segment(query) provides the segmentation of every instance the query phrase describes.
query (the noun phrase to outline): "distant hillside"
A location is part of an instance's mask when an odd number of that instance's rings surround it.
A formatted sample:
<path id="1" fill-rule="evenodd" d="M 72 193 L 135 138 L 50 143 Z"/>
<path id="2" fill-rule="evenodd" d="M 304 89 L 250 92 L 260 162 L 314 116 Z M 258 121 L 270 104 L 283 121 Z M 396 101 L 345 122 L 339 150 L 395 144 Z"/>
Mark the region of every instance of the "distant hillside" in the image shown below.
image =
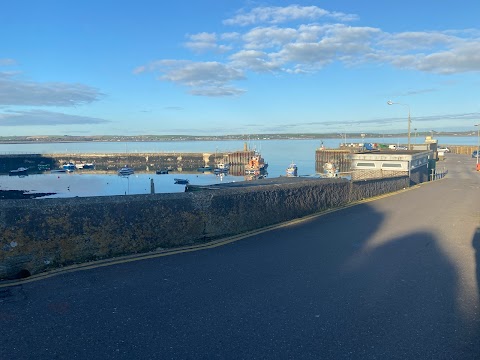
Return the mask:
<path id="1" fill-rule="evenodd" d="M 114 135 L 98 135 L 92 136 L 50 135 L 26 136 L 6 136 L 0 137 L 0 143 L 27 143 L 36 142 L 40 143 L 57 142 L 146 142 L 179 141 L 210 141 L 233 140 L 242 140 L 246 141 L 255 140 L 303 139 L 325 139 L 338 138 L 344 134 L 335 133 L 315 134 L 309 133 L 293 134 L 254 134 L 205 136 L 183 135 L 138 135 L 134 136 Z M 406 137 L 407 133 L 392 133 L 388 134 L 372 133 L 346 133 L 347 138 L 361 138 Z M 477 132 L 467 131 L 461 132 L 435 132 L 434 136 L 477 136 Z M 417 132 L 416 136 L 420 137 L 430 135 L 430 132 Z"/>

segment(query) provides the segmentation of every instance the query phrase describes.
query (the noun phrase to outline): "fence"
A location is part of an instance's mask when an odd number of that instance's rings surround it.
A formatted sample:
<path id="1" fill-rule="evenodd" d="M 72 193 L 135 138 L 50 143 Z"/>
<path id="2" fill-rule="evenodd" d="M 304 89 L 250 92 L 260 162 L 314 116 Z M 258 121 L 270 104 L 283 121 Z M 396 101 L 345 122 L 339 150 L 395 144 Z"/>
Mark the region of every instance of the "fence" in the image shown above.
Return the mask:
<path id="1" fill-rule="evenodd" d="M 444 168 L 440 170 L 438 169 L 431 169 L 430 180 L 431 181 L 438 180 L 443 178 L 448 174 L 448 170 Z"/>

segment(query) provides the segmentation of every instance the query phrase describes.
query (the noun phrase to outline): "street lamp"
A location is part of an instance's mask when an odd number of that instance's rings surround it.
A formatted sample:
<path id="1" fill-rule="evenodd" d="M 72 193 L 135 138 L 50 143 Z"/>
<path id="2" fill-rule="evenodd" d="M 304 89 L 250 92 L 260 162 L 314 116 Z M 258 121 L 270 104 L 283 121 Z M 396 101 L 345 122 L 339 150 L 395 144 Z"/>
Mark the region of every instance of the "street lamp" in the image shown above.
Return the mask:
<path id="1" fill-rule="evenodd" d="M 480 144 L 480 123 L 473 126 L 476 126 L 478 128 L 477 131 L 477 148 L 476 161 L 476 165 L 477 163 L 476 169 L 479 170 L 479 162 Z"/>
<path id="2" fill-rule="evenodd" d="M 410 142 L 411 137 L 411 133 L 410 129 L 411 125 L 410 110 L 410 108 L 408 104 L 393 102 L 390 100 L 386 102 L 389 105 L 393 105 L 397 104 L 399 105 L 406 106 L 408 109 L 408 150 L 410 150 L 411 146 L 410 147 L 411 140 Z"/>

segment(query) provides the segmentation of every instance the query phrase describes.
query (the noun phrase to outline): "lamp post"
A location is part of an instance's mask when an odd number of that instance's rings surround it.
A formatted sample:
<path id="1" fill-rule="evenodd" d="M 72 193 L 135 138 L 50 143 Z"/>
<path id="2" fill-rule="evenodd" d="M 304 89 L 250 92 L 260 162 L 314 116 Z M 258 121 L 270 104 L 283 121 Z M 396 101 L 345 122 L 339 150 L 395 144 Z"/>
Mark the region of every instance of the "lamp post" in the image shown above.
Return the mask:
<path id="1" fill-rule="evenodd" d="M 409 151 L 411 147 L 410 145 L 411 141 L 411 133 L 410 129 L 411 125 L 410 108 L 411 107 L 407 104 L 393 102 L 390 100 L 386 102 L 389 105 L 393 105 L 397 104 L 399 105 L 406 106 L 408 109 L 408 148 Z"/>
<path id="2" fill-rule="evenodd" d="M 477 127 L 477 147 L 476 162 L 476 166 L 477 172 L 479 169 L 479 162 L 480 144 L 480 123 L 473 125 Z"/>

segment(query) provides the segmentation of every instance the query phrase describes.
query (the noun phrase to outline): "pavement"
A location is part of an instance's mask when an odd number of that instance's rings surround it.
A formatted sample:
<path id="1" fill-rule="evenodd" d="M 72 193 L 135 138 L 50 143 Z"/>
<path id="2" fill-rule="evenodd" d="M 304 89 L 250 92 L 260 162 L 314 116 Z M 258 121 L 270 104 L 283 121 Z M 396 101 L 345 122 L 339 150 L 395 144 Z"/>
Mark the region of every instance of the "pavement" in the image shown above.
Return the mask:
<path id="1" fill-rule="evenodd" d="M 396 194 L 252 234 L 221 246 L 117 264 L 61 273 L 51 277 L 0 288 L 0 359 L 384 359 L 480 359 L 480 303 L 479 298 L 480 258 L 480 172 L 475 172 L 475 160 L 465 155 L 452 155 L 437 164 L 449 168 L 445 179 L 420 185 Z"/>

